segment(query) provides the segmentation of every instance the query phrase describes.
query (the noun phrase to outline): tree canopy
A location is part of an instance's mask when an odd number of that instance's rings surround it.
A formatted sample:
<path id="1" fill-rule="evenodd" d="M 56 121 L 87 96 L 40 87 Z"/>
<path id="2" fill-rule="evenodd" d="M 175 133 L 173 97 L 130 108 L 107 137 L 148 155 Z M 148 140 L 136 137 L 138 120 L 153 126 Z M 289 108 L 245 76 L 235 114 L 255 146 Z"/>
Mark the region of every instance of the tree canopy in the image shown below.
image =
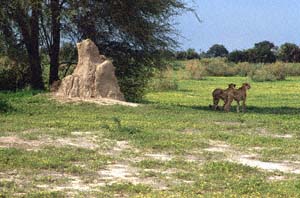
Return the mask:
<path id="1" fill-rule="evenodd" d="M 183 0 L 160 0 L 156 1 L 148 0 L 141 0 L 137 1 L 127 0 L 112 0 L 108 1 L 104 0 L 31 0 L 27 1 L 21 0 L 8 0 L 0 2 L 0 34 L 1 42 L 5 42 L 6 52 L 11 48 L 16 49 L 16 46 L 23 46 L 27 53 L 27 59 L 30 67 L 31 83 L 32 88 L 43 89 L 43 85 L 40 47 L 45 48 L 50 59 L 50 64 L 49 83 L 59 79 L 58 73 L 60 49 L 61 41 L 75 43 L 83 39 L 89 38 L 95 42 L 102 53 L 109 57 L 113 58 L 117 67 L 117 76 L 122 77 L 121 88 L 126 89 L 135 86 L 128 79 L 126 82 L 126 76 L 137 77 L 145 75 L 145 69 L 153 66 L 160 62 L 158 51 L 171 49 L 177 47 L 177 42 L 173 39 L 176 32 L 171 19 L 175 16 L 181 14 L 183 10 L 188 10 Z"/>
<path id="2" fill-rule="evenodd" d="M 224 45 L 216 44 L 212 46 L 211 46 L 207 52 L 206 51 L 206 56 L 209 57 L 225 57 L 227 56 L 229 52 L 228 51 L 225 47 Z"/>
<path id="3" fill-rule="evenodd" d="M 279 60 L 283 61 L 284 62 L 299 62 L 300 60 L 300 49 L 296 44 L 290 43 L 286 43 L 282 45 L 281 46 L 279 49 L 278 56 Z"/>
<path id="4" fill-rule="evenodd" d="M 264 41 L 256 43 L 255 43 L 254 47 L 243 51 L 239 50 L 232 51 L 228 56 L 228 60 L 234 62 L 242 62 L 261 63 L 272 63 L 276 61 L 276 56 L 274 52 L 275 46 L 274 44 L 268 41 Z"/>

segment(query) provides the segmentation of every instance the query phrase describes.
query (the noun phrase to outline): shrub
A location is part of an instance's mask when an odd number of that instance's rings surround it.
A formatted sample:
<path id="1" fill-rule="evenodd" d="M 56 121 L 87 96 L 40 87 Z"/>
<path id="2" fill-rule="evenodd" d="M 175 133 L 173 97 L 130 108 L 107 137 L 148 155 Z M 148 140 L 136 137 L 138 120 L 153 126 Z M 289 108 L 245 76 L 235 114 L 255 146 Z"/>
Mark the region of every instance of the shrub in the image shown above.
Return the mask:
<path id="1" fill-rule="evenodd" d="M 181 69 L 184 69 L 185 65 L 181 62 L 183 61 L 172 61 L 174 62 L 169 62 L 168 66 L 166 67 L 170 67 L 174 70 L 177 71 Z"/>
<path id="2" fill-rule="evenodd" d="M 178 84 L 176 79 L 160 78 L 153 78 L 149 84 L 149 89 L 153 91 L 163 91 L 178 90 Z"/>
<path id="3" fill-rule="evenodd" d="M 287 74 L 285 65 L 283 63 L 279 62 L 276 62 L 278 63 L 264 65 L 260 68 L 253 72 L 253 75 L 251 75 L 252 80 L 261 82 L 264 81 L 270 81 L 281 80 L 285 80 Z"/>
<path id="4" fill-rule="evenodd" d="M 199 61 L 195 60 L 191 60 L 189 61 L 188 61 L 185 68 L 187 72 L 187 75 L 188 79 L 196 80 L 200 80 L 204 78 L 206 75 L 206 71 L 205 67 L 203 67 Z"/>
<path id="5" fill-rule="evenodd" d="M 287 75 L 286 68 L 285 64 L 281 62 L 277 62 L 273 64 L 267 64 L 266 66 L 266 70 L 271 73 L 276 77 L 276 80 L 285 80 Z"/>
<path id="6" fill-rule="evenodd" d="M 124 94 L 126 101 L 136 102 L 140 102 L 141 101 L 143 97 L 149 80 L 152 75 L 152 70 L 150 67 L 146 67 L 135 62 L 125 68 L 124 72 L 123 77 L 119 77 L 118 80 L 120 87 L 121 90 Z"/>
<path id="7" fill-rule="evenodd" d="M 0 56 L 0 90 L 15 90 L 19 88 L 24 88 L 29 81 L 30 80 L 29 69 L 27 65 L 17 63 L 17 62 L 12 60 L 6 56 L 2 56 L 1 58 Z"/>
<path id="8" fill-rule="evenodd" d="M 238 70 L 236 66 L 232 65 L 230 65 L 224 61 L 226 60 L 222 58 L 215 58 L 217 59 L 212 59 L 212 60 L 207 62 L 205 66 L 206 68 L 207 74 L 211 76 L 233 76 L 238 74 Z"/>
<path id="9" fill-rule="evenodd" d="M 235 63 L 226 61 L 226 58 L 204 58 L 200 60 L 175 61 L 170 63 L 168 69 L 163 70 L 163 74 L 156 74 L 156 80 L 152 80 L 150 88 L 151 86 L 153 90 L 176 90 L 178 86 L 177 81 L 178 79 L 191 80 L 200 80 L 207 76 L 235 76 L 237 75 L 242 76 L 248 76 L 255 81 L 266 81 L 285 80 L 286 76 L 289 75 L 295 76 L 296 75 L 300 75 L 300 63 L 288 63 L 278 62 L 269 64 L 259 63 L 253 63 L 243 62 Z"/>
<path id="10" fill-rule="evenodd" d="M 0 71 L 0 90 L 16 90 L 17 88 L 17 75 L 15 71 L 13 69 L 9 68 L 2 68 L 1 66 Z"/>
<path id="11" fill-rule="evenodd" d="M 151 80 L 148 85 L 148 88 L 153 91 L 162 91 L 173 90 L 177 90 L 178 88 L 178 84 L 177 79 L 175 76 L 174 70 L 172 68 L 169 67 L 165 69 L 157 71 L 155 75 Z"/>
<path id="12" fill-rule="evenodd" d="M 268 81 L 275 81 L 276 79 L 276 77 L 272 74 L 267 71 L 268 70 L 262 69 L 258 69 L 260 70 L 255 71 L 253 75 L 251 77 L 252 80 L 255 81 L 259 82 Z"/>
<path id="13" fill-rule="evenodd" d="M 285 66 L 287 74 L 287 75 L 292 76 L 300 76 L 300 63 L 286 63 Z"/>
<path id="14" fill-rule="evenodd" d="M 13 110 L 13 108 L 7 100 L 0 98 L 0 113 L 5 113 Z"/>
<path id="15" fill-rule="evenodd" d="M 252 74 L 255 69 L 255 66 L 254 65 L 247 62 L 241 62 L 236 65 L 238 71 L 238 75 L 243 76 L 248 76 Z"/>

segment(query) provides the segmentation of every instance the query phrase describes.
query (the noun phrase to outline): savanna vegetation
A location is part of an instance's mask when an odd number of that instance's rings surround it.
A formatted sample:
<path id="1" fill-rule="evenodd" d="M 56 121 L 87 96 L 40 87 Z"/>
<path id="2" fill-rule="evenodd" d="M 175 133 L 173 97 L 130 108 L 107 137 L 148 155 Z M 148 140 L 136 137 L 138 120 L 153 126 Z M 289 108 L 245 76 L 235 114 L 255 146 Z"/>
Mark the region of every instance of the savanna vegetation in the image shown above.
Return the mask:
<path id="1" fill-rule="evenodd" d="M 254 82 L 247 77 L 207 77 L 203 80 L 179 79 L 177 91 L 148 91 L 143 103 L 139 107 L 113 106 L 99 106 L 95 104 L 60 103 L 52 100 L 44 92 L 26 91 L 11 93 L 1 93 L 0 136 L 0 165 L 1 169 L 0 182 L 0 193 L 2 197 L 126 197 L 273 197 L 296 197 L 300 196 L 299 177 L 299 111 L 300 107 L 297 100 L 300 95 L 299 85 L 300 81 L 299 77 L 287 77 L 286 81 L 264 82 Z M 249 90 L 246 113 L 234 113 L 234 106 L 231 113 L 210 110 L 207 105 L 212 103 L 211 92 L 216 87 L 225 87 L 230 81 L 240 85 L 246 81 L 250 82 L 253 87 Z M 260 167 L 258 162 L 265 163 L 267 167 Z M 252 160 L 255 164 L 246 164 Z"/>
<path id="2" fill-rule="evenodd" d="M 206 52 L 203 51 L 199 53 L 194 49 L 190 48 L 185 51 L 179 51 L 175 53 L 171 54 L 171 57 L 178 60 L 184 60 L 200 58 L 208 58 L 225 57 L 227 61 L 237 63 L 241 62 L 258 63 L 273 63 L 279 61 L 289 63 L 293 63 L 300 62 L 300 47 L 293 43 L 285 43 L 278 47 L 273 43 L 269 41 L 260 41 L 262 42 L 255 43 L 253 48 L 242 50 L 234 50 L 229 53 L 225 46 L 220 44 L 215 44 L 210 47 Z"/>
<path id="3" fill-rule="evenodd" d="M 0 197 L 188 197 L 300 197 L 300 158 L 299 143 L 300 107 L 299 103 L 300 91 L 300 49 L 296 44 L 286 43 L 279 47 L 268 41 L 257 42 L 253 48 L 229 52 L 224 45 L 215 44 L 206 52 L 199 53 L 194 49 L 176 51 L 178 44 L 174 38 L 175 33 L 171 19 L 184 11 L 192 11 L 182 0 L 152 1 L 148 0 L 134 1 L 125 0 L 97 1 L 62 0 L 0 0 Z M 92 103 L 61 102 L 54 100 L 48 90 L 52 83 L 71 73 L 77 63 L 77 54 L 75 43 L 87 38 L 93 40 L 103 54 L 113 60 L 120 85 L 127 101 L 139 102 L 138 107 L 115 105 L 100 105 Z M 211 92 L 216 88 L 226 88 L 229 83 L 236 83 L 238 88 L 244 81 L 251 84 L 247 99 L 247 113 L 235 113 L 235 102 L 230 113 L 209 109 L 212 102 Z"/>
<path id="4" fill-rule="evenodd" d="M 296 76 L 300 76 L 300 63 L 287 63 L 283 62 L 269 63 L 254 63 L 242 62 L 238 63 L 230 62 L 225 58 L 218 57 L 220 58 L 207 58 L 188 60 L 183 61 L 181 60 L 173 60 L 169 61 L 166 65 L 166 69 L 160 70 L 155 70 L 155 74 L 148 85 L 152 90 L 178 90 L 178 85 L 181 80 L 205 80 L 211 76 L 222 77 L 238 76 L 243 77 L 247 77 L 248 80 L 258 82 L 266 82 L 283 81 L 290 77 Z"/>

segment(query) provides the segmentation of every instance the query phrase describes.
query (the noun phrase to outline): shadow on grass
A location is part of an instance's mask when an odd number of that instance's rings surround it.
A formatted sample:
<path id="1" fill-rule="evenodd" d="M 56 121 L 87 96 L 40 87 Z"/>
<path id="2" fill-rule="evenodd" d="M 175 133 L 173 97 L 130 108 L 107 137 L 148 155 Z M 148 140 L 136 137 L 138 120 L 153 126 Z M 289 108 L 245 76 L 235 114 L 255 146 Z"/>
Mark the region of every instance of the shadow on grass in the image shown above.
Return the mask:
<path id="1" fill-rule="evenodd" d="M 0 91 L 0 113 L 7 113 L 20 111 L 13 106 L 13 103 L 32 103 L 32 100 L 28 100 L 29 97 L 30 99 L 34 96 L 42 93 L 46 93 L 45 91 L 39 90 L 34 90 L 29 89 L 29 90 L 10 91 Z M 11 100 L 13 101 L 15 102 L 11 102 Z"/>
<path id="2" fill-rule="evenodd" d="M 263 107 L 251 106 L 247 106 L 246 109 L 246 113 L 264 114 L 287 115 L 295 115 L 299 114 L 300 116 L 300 107 L 288 107 L 284 106 L 280 107 Z M 188 108 L 196 110 L 207 111 L 213 112 L 226 113 L 222 110 L 218 110 L 214 111 L 209 105 L 205 106 L 192 106 L 176 104 L 168 104 L 168 105 L 160 103 L 149 101 L 144 100 L 143 103 L 144 104 L 158 105 L 157 109 L 158 108 L 163 109 L 170 109 L 170 110 L 175 107 L 186 108 Z M 231 112 L 235 113 L 236 111 L 236 105 L 232 105 L 230 113 Z M 240 108 L 241 114 L 242 112 L 242 105 Z"/>
<path id="3" fill-rule="evenodd" d="M 283 107 L 285 106 L 279 107 L 262 107 L 250 106 L 248 107 L 247 108 L 247 112 L 251 113 L 266 114 L 277 114 L 294 115 L 299 114 L 300 116 L 300 108 L 294 107 Z"/>
<path id="4" fill-rule="evenodd" d="M 299 114 L 300 116 L 300 108 L 292 107 L 261 107 L 251 106 L 247 106 L 246 113 L 265 114 L 276 114 L 291 115 L 295 115 Z M 211 107 L 205 106 L 183 106 L 185 107 L 189 107 L 193 109 L 207 111 L 215 111 L 210 108 Z M 236 106 L 232 106 L 230 113 L 231 112 L 236 112 Z M 224 111 L 218 110 L 218 112 L 222 112 Z M 242 109 L 242 107 L 240 107 L 240 112 Z"/>

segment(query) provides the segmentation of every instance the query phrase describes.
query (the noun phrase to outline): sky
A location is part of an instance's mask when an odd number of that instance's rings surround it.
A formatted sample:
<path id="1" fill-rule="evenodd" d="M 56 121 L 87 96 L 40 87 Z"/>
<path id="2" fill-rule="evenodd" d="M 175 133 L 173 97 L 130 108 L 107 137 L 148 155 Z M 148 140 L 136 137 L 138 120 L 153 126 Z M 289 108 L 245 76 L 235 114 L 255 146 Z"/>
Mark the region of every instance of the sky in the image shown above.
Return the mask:
<path id="1" fill-rule="evenodd" d="M 300 0 L 186 0 L 189 6 L 193 7 L 202 21 L 200 24 L 192 12 L 190 12 L 176 18 L 175 21 L 177 23 L 176 28 L 182 36 L 178 38 L 181 45 L 181 49 L 193 48 L 197 51 L 206 51 L 214 44 L 223 44 L 229 51 L 247 49 L 253 47 L 255 43 L 266 40 L 270 41 L 279 46 L 287 41 L 299 45 L 300 43 Z"/>

